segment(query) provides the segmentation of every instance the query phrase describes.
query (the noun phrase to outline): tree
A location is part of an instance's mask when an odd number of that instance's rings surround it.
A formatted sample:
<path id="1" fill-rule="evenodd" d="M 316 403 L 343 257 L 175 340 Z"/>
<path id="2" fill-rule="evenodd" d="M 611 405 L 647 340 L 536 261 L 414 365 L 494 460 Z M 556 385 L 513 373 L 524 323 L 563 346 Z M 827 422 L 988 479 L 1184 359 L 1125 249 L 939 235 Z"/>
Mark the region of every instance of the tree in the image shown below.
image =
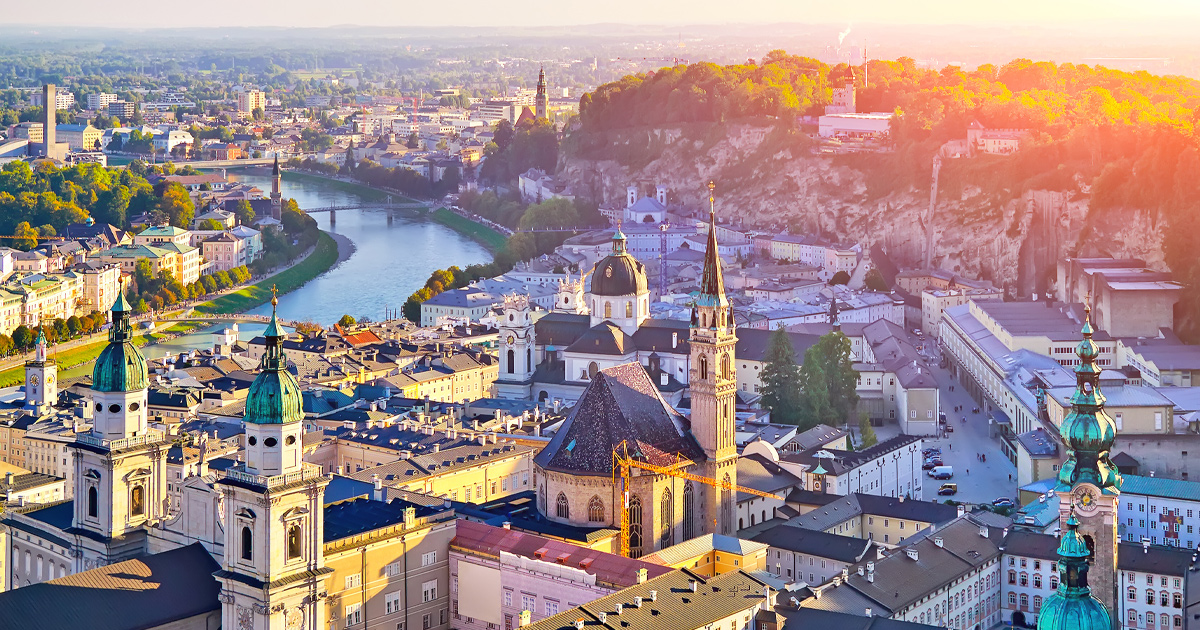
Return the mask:
<path id="1" fill-rule="evenodd" d="M 410 149 L 418 149 L 420 145 L 418 135 L 414 132 L 410 133 L 406 141 L 405 146 Z"/>
<path id="2" fill-rule="evenodd" d="M 887 292 L 890 290 L 881 273 L 875 268 L 871 268 L 865 275 L 864 281 L 865 287 L 869 290 L 881 292 Z"/>
<path id="3" fill-rule="evenodd" d="M 199 223 L 199 230 L 208 231 L 218 231 L 223 230 L 223 226 L 219 222 L 214 219 L 205 219 Z"/>
<path id="4" fill-rule="evenodd" d="M 12 242 L 14 248 L 24 251 L 28 251 L 37 247 L 37 242 L 38 232 L 27 221 L 22 221 L 16 225 Z"/>
<path id="5" fill-rule="evenodd" d="M 348 314 L 344 314 L 338 321 L 337 324 L 343 328 L 356 326 L 356 319 Z"/>
<path id="6" fill-rule="evenodd" d="M 176 182 L 166 182 L 165 185 L 160 184 L 161 188 L 160 197 L 156 208 L 169 217 L 170 224 L 176 227 L 187 228 L 194 217 L 195 210 L 193 202 L 186 188 Z"/>
<path id="7" fill-rule="evenodd" d="M 770 335 L 765 364 L 760 375 L 762 399 L 761 404 L 772 412 L 772 421 L 784 424 L 800 424 L 800 369 L 795 360 L 795 351 L 789 335 L 783 327 L 779 327 Z"/>
<path id="8" fill-rule="evenodd" d="M 824 422 L 837 426 L 848 423 L 857 406 L 859 397 L 856 392 L 858 373 L 853 369 L 850 340 L 838 330 L 822 336 L 815 344 L 806 351 L 801 372 L 801 384 L 804 390 L 804 398 L 809 403 L 805 408 L 805 419 L 811 423 Z"/>
<path id="9" fill-rule="evenodd" d="M 249 201 L 243 199 L 237 201 L 233 206 L 232 210 L 240 224 L 246 226 L 253 225 L 256 215 Z"/>
<path id="10" fill-rule="evenodd" d="M 13 330 L 12 337 L 13 342 L 17 349 L 23 350 L 28 348 L 34 343 L 34 337 L 31 330 L 26 326 L 22 324 L 17 327 Z"/>
<path id="11" fill-rule="evenodd" d="M 297 322 L 295 328 L 296 332 L 306 337 L 311 337 L 316 335 L 321 332 L 322 329 L 320 325 L 312 321 L 303 321 L 301 322 Z"/>
<path id="12" fill-rule="evenodd" d="M 878 440 L 872 427 L 866 412 L 861 412 L 859 418 L 859 426 L 860 448 L 865 449 L 877 444 Z"/>
<path id="13" fill-rule="evenodd" d="M 845 270 L 841 270 L 836 272 L 830 280 L 828 285 L 845 285 L 850 281 L 850 276 Z"/>

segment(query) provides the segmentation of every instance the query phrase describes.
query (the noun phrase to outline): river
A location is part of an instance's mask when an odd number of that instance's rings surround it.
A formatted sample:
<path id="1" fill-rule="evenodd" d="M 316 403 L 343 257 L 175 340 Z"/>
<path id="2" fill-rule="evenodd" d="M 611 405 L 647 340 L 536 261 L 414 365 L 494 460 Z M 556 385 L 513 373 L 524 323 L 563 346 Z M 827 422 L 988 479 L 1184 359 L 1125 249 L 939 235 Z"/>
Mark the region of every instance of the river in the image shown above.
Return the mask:
<path id="1" fill-rule="evenodd" d="M 377 320 L 384 318 L 384 308 L 396 312 L 412 292 L 423 286 L 432 271 L 454 265 L 464 268 L 468 265 L 489 262 L 492 256 L 483 246 L 443 225 L 430 220 L 404 218 L 397 214 L 389 225 L 386 210 L 346 210 L 337 212 L 336 223 L 331 225 L 329 212 L 312 214 L 322 230 L 341 235 L 352 241 L 356 249 L 351 257 L 298 289 L 279 298 L 279 315 L 286 319 L 315 322 L 329 326 L 346 313 L 356 318 L 364 316 Z M 302 209 L 355 203 L 364 200 L 360 196 L 315 179 L 292 179 L 285 174 L 281 185 L 284 198 L 294 198 Z M 249 183 L 269 193 L 271 185 L 271 176 L 229 172 L 228 179 Z M 260 314 L 269 312 L 270 306 L 266 305 L 250 312 Z"/>
<path id="2" fill-rule="evenodd" d="M 344 237 L 354 243 L 355 251 L 348 259 L 294 291 L 279 297 L 279 316 L 285 319 L 316 322 L 329 327 L 345 313 L 357 318 L 366 316 L 376 320 L 383 318 L 385 309 L 397 311 L 410 294 L 422 286 L 432 271 L 442 268 L 490 262 L 492 256 L 483 246 L 439 223 L 396 216 L 390 225 L 383 210 L 346 210 L 337 213 L 336 223 L 331 226 L 329 213 L 317 213 L 313 215 L 321 229 Z M 285 175 L 281 185 L 284 198 L 295 198 L 302 209 L 335 205 L 348 205 L 363 200 L 361 196 L 316 179 L 292 179 Z M 212 332 L 226 325 L 222 324 L 145 347 L 144 352 L 150 359 L 200 348 L 212 348 Z M 271 177 L 231 171 L 227 179 L 249 183 L 269 193 Z M 262 333 L 266 325 L 246 322 L 239 326 L 239 338 L 248 340 Z M 260 314 L 270 313 L 269 304 L 249 312 Z"/>

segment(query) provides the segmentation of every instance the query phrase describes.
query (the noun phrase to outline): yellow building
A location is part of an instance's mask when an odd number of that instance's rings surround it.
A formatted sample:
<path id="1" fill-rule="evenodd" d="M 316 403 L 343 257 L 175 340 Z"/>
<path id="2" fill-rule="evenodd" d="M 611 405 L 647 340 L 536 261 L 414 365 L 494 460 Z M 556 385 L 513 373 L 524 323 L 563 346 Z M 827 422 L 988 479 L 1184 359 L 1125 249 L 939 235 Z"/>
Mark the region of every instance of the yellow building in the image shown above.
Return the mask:
<path id="1" fill-rule="evenodd" d="M 718 534 L 707 534 L 669 547 L 643 557 L 645 561 L 678 569 L 687 569 L 706 578 L 738 570 L 749 571 L 764 570 L 766 566 L 766 556 L 769 545 Z"/>
<path id="2" fill-rule="evenodd" d="M 913 535 L 932 525 L 947 522 L 958 516 L 958 508 L 940 503 L 855 493 L 845 496 L 835 496 L 812 492 L 793 492 L 789 497 L 788 504 L 802 514 L 794 519 L 791 524 L 804 528 L 844 536 L 872 540 L 881 545 L 894 547 L 903 539 Z"/>

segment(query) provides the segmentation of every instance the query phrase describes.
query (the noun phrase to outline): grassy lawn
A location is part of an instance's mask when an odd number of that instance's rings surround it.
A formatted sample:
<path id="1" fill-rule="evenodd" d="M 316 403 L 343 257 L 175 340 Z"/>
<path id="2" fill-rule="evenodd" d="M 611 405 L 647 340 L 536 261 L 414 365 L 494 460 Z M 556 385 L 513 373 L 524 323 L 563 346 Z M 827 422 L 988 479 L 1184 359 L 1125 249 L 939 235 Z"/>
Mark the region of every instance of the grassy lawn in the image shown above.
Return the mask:
<path id="1" fill-rule="evenodd" d="M 445 208 L 439 208 L 430 215 L 434 220 L 447 226 L 456 231 L 466 235 L 485 246 L 489 251 L 496 252 L 503 248 L 507 240 L 504 235 L 488 227 L 469 220 Z"/>
<path id="2" fill-rule="evenodd" d="M 186 334 L 205 327 L 211 325 L 209 322 L 179 322 L 159 332 L 181 334 Z"/>
<path id="3" fill-rule="evenodd" d="M 62 379 L 91 374 L 92 364 L 107 344 L 107 339 L 102 339 L 90 344 L 55 353 L 51 347 L 50 354 L 59 364 L 59 378 Z M 24 366 L 22 365 L 0 372 L 0 387 L 7 387 L 24 383 Z M 146 336 L 136 336 L 133 341 L 136 346 L 143 346 L 153 340 Z"/>
<path id="4" fill-rule="evenodd" d="M 245 312 L 269 301 L 271 297 L 271 287 L 276 286 L 281 294 L 291 291 L 328 270 L 337 260 L 338 254 L 336 242 L 326 232 L 320 232 L 315 250 L 307 258 L 282 272 L 257 283 L 200 304 L 195 307 L 196 314 L 228 314 Z"/>

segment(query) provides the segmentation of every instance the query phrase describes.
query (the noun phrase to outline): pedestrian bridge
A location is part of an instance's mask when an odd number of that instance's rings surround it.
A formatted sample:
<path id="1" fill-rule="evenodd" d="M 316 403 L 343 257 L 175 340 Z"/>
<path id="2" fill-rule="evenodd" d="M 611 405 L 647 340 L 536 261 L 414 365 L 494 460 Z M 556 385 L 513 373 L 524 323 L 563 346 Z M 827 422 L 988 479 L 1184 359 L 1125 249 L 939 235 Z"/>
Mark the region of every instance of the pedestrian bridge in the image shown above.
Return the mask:
<path id="1" fill-rule="evenodd" d="M 138 321 L 146 321 L 151 322 L 155 325 L 174 322 L 209 322 L 213 323 L 228 322 L 234 323 L 239 322 L 268 323 L 271 318 L 266 315 L 242 314 L 215 314 L 213 315 L 192 315 L 188 316 L 182 315 L 162 317 L 147 317 L 137 318 Z M 288 327 L 295 327 L 298 322 L 278 318 L 279 324 Z"/>

